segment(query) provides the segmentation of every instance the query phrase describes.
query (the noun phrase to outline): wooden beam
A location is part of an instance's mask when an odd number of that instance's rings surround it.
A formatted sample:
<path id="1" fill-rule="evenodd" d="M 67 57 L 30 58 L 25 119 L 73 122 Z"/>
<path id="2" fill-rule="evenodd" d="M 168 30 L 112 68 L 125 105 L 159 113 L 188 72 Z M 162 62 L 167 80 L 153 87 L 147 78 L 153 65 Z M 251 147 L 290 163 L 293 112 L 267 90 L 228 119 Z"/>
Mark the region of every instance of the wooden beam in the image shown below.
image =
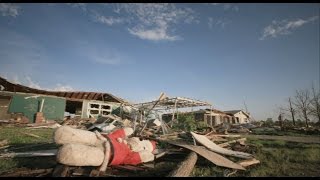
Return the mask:
<path id="1" fill-rule="evenodd" d="M 172 171 L 169 175 L 169 177 L 188 177 L 192 171 L 197 161 L 197 154 L 194 152 L 190 152 L 186 159 L 177 165 L 177 168 Z"/>

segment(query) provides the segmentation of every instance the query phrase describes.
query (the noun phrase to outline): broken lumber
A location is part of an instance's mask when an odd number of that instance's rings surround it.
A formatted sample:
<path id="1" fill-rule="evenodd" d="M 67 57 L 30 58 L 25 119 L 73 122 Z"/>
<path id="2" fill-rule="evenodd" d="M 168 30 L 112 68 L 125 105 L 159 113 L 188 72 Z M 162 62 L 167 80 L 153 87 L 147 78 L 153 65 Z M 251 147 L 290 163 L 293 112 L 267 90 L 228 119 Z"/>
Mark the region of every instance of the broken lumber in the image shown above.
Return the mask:
<path id="1" fill-rule="evenodd" d="M 198 142 L 206 147 L 212 151 L 226 155 L 242 158 L 247 159 L 253 158 L 253 155 L 247 153 L 236 151 L 234 151 L 227 149 L 221 147 L 216 144 L 208 139 L 206 136 L 196 134 L 192 132 L 190 132 L 192 135 Z"/>
<path id="2" fill-rule="evenodd" d="M 11 153 L 2 154 L 1 153 L 0 158 L 5 158 L 22 157 L 32 157 L 49 156 L 54 156 L 56 155 L 58 150 L 56 149 L 52 149 L 50 150 L 33 151 L 27 152 Z"/>
<path id="3" fill-rule="evenodd" d="M 240 143 L 246 140 L 246 138 L 242 138 L 240 139 L 234 140 L 219 144 L 217 145 L 221 147 L 222 147 L 222 148 L 227 146 L 233 143 L 240 142 Z"/>
<path id="4" fill-rule="evenodd" d="M 43 138 L 39 136 L 31 133 L 29 133 L 19 132 L 22 134 L 34 137 L 39 138 Z"/>
<path id="5" fill-rule="evenodd" d="M 247 167 L 255 164 L 259 164 L 260 162 L 260 161 L 254 158 L 252 159 L 244 160 L 237 163 L 244 167 Z"/>
<path id="6" fill-rule="evenodd" d="M 176 169 L 175 169 L 167 176 L 172 177 L 188 177 L 192 171 L 197 161 L 197 154 L 194 152 L 190 152 L 188 156 L 187 156 L 185 160 L 178 164 Z"/>
<path id="7" fill-rule="evenodd" d="M 53 129 L 57 128 L 61 126 L 60 124 L 56 123 L 57 124 L 47 125 L 40 126 L 36 126 L 32 127 L 34 126 L 28 127 L 25 129 L 37 129 L 46 128 Z"/>
<path id="8" fill-rule="evenodd" d="M 5 146 L 9 145 L 8 144 L 8 140 L 6 139 L 1 141 L 0 142 L 0 147 Z"/>
<path id="9" fill-rule="evenodd" d="M 229 135 L 221 134 L 211 134 L 210 136 L 224 137 L 241 137 L 241 135 L 237 135 L 227 134 Z"/>
<path id="10" fill-rule="evenodd" d="M 214 152 L 209 150 L 202 146 L 189 145 L 185 143 L 170 141 L 164 141 L 170 144 L 182 147 L 190 150 L 195 152 L 203 157 L 207 159 L 216 165 L 219 166 L 230 168 L 234 169 L 245 170 L 245 168 L 238 164 L 233 162 L 226 158 Z"/>

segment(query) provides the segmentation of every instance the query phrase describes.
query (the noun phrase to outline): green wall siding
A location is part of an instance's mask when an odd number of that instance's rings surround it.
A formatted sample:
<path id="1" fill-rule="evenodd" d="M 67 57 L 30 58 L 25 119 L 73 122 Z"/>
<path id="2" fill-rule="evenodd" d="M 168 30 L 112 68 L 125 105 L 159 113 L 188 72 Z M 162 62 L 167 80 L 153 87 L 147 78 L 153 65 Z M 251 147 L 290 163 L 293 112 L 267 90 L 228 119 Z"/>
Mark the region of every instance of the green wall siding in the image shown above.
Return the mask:
<path id="1" fill-rule="evenodd" d="M 11 113 L 22 113 L 28 118 L 31 123 L 35 121 L 35 114 L 39 111 L 42 99 L 45 99 L 43 107 L 43 111 L 45 119 L 52 120 L 61 120 L 63 119 L 66 105 L 66 100 L 62 98 L 49 97 L 45 96 L 40 96 L 36 98 L 31 98 L 25 99 L 25 97 L 29 97 L 33 95 L 24 95 L 16 94 L 15 96 L 14 94 L 8 110 Z"/>

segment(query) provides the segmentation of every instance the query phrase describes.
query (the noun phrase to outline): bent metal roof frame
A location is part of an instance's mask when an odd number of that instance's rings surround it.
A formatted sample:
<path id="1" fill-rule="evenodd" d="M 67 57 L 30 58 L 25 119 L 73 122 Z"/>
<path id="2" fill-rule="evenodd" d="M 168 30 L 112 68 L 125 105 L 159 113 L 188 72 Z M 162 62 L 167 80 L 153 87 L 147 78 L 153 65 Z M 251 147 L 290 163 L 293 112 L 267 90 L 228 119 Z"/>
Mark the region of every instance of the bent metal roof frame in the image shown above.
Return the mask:
<path id="1" fill-rule="evenodd" d="M 155 109 L 159 110 L 164 109 L 168 109 L 181 108 L 193 107 L 204 106 L 212 106 L 210 103 L 203 101 L 193 99 L 189 98 L 182 97 L 178 97 L 170 98 L 168 97 L 160 101 L 155 105 Z M 140 109 L 150 109 L 157 101 L 157 100 L 155 101 L 147 102 L 136 104 L 134 104 L 134 106 L 139 108 Z"/>
<path id="2" fill-rule="evenodd" d="M 32 88 L 23 85 L 12 83 L 5 79 L 1 77 L 0 78 L 0 85 L 4 87 L 3 91 L 16 92 L 31 93 L 36 94 L 49 95 L 66 98 L 68 100 L 78 101 L 87 100 L 92 100 L 105 101 L 121 103 L 128 103 L 125 100 L 108 93 L 94 92 L 89 92 L 69 91 L 51 91 Z"/>

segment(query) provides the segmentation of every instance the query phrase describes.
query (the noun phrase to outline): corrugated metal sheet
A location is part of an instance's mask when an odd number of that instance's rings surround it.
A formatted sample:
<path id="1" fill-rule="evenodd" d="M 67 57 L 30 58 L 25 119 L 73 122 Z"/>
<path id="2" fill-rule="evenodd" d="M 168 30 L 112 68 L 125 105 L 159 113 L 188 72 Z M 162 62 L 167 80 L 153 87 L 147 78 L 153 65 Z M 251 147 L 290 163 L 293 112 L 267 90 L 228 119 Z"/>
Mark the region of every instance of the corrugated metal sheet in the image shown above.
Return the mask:
<path id="1" fill-rule="evenodd" d="M 90 92 L 82 92 L 72 91 L 68 92 L 64 91 L 50 91 L 32 88 L 18 84 L 16 84 L 12 83 L 1 77 L 0 78 L 0 84 L 4 87 L 3 91 L 16 92 L 32 93 L 37 94 L 50 95 L 59 97 L 63 97 L 69 100 L 81 101 L 82 100 L 92 100 L 105 101 L 121 103 L 128 103 L 125 100 L 108 93 Z"/>

